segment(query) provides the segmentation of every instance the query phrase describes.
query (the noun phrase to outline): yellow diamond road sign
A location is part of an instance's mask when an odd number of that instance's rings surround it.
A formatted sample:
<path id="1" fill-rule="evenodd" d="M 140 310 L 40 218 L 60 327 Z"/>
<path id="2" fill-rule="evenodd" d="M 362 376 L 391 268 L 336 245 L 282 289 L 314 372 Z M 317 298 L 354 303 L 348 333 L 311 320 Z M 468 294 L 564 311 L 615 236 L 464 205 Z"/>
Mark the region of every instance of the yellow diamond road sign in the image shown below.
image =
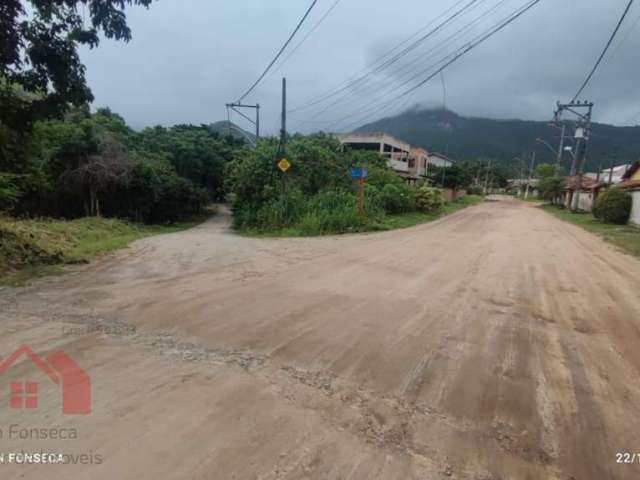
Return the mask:
<path id="1" fill-rule="evenodd" d="M 278 168 L 283 172 L 285 172 L 292 166 L 286 158 L 282 158 L 277 164 Z"/>

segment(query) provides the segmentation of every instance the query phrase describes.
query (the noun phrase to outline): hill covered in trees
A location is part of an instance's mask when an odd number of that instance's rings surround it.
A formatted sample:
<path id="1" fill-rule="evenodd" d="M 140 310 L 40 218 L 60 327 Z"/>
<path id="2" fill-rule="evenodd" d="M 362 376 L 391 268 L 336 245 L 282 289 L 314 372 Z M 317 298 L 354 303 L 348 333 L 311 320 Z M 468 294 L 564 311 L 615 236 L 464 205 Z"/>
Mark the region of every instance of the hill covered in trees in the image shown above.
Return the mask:
<path id="1" fill-rule="evenodd" d="M 483 118 L 463 117 L 451 111 L 414 108 L 396 116 L 384 118 L 360 127 L 357 131 L 384 131 L 415 146 L 448 154 L 455 159 L 462 160 L 484 158 L 507 164 L 516 156 L 520 156 L 525 151 L 536 151 L 539 159 L 544 162 L 554 162 L 553 154 L 544 146 L 535 142 L 538 137 L 545 139 L 555 147 L 559 141 L 559 130 L 550 127 L 548 122 L 517 120 L 499 120 Z M 601 163 L 603 167 L 608 167 L 612 161 L 616 164 L 630 163 L 640 158 L 640 127 L 618 127 L 604 124 L 594 123 L 592 140 L 590 144 L 587 161 L 587 170 L 596 170 Z M 565 170 L 569 166 L 571 158 L 567 153 L 564 162 Z"/>

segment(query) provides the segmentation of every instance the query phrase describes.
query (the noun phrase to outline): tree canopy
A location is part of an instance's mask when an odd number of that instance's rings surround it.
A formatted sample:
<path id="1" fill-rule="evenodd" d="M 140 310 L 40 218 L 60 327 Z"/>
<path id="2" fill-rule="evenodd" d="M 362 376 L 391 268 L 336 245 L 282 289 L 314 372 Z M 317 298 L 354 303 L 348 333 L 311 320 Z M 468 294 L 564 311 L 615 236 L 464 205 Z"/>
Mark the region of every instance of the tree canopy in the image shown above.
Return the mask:
<path id="1" fill-rule="evenodd" d="M 98 46 L 100 33 L 107 38 L 126 41 L 131 40 L 131 32 L 127 24 L 124 10 L 127 5 L 138 5 L 147 6 L 154 0 L 3 0 L 0 4 L 0 126 L 4 125 L 20 133 L 28 130 L 34 121 L 62 115 L 69 104 L 79 107 L 93 101 L 93 96 L 85 80 L 85 69 L 80 60 L 77 49 L 79 45 Z"/>

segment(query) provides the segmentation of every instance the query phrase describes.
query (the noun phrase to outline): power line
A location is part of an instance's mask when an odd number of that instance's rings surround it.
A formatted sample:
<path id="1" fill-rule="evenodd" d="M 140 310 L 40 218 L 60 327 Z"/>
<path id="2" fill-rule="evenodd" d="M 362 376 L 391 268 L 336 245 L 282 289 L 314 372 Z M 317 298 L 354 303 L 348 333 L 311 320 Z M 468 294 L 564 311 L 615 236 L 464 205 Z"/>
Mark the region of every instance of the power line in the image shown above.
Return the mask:
<path id="1" fill-rule="evenodd" d="M 373 74 L 382 70 L 391 65 L 414 49 L 427 39 L 436 33 L 475 4 L 486 0 L 471 0 L 464 6 L 438 25 L 390 58 L 388 56 L 435 23 L 441 18 L 466 0 L 460 0 L 453 6 L 448 9 L 441 15 L 380 57 L 376 60 L 372 66 L 363 70 L 353 78 L 343 83 L 334 90 L 320 96 L 304 105 L 290 110 L 291 113 L 316 105 L 343 92 L 357 84 Z"/>
<path id="2" fill-rule="evenodd" d="M 468 44 L 456 53 L 448 55 L 435 64 L 445 62 L 442 66 L 432 73 L 422 81 L 394 97 L 390 101 L 383 103 L 380 108 L 372 107 L 376 110 L 373 113 L 385 108 L 396 101 L 408 95 L 424 85 L 456 61 L 479 45 L 487 40 L 513 22 L 540 2 L 542 0 L 532 0 L 489 31 Z M 362 109 L 354 114 L 348 115 L 337 121 L 333 125 L 340 123 L 344 120 L 360 113 L 361 115 Z M 364 111 L 371 111 L 370 107 Z M 365 119 L 372 115 L 368 114 Z"/>
<path id="3" fill-rule="evenodd" d="M 285 50 L 299 30 L 306 19 L 316 4 L 318 0 L 313 0 L 313 1 L 298 24 L 293 32 L 271 62 L 270 63 L 265 70 L 256 81 L 235 103 L 239 103 L 247 97 L 257 86 L 262 80 L 279 58 Z"/>
<path id="4" fill-rule="evenodd" d="M 400 74 L 406 71 L 414 74 L 410 78 L 399 85 L 391 84 L 384 85 L 380 88 L 379 84 L 376 89 L 370 87 L 377 87 L 373 84 L 361 91 L 367 93 L 371 96 L 377 96 L 388 90 L 393 91 L 405 85 L 409 84 L 412 80 L 421 76 L 428 72 L 444 60 L 442 59 L 426 68 L 416 70 L 414 65 L 421 65 L 428 60 L 431 60 L 435 55 L 431 53 L 436 53 L 446 49 L 457 40 L 463 39 L 470 30 L 477 24 L 497 10 L 509 0 L 501 0 L 490 9 L 437 44 L 422 54 L 411 63 L 403 66 L 393 72 L 396 77 Z M 350 93 L 346 92 L 333 102 L 312 116 L 314 120 L 337 104 L 349 105 L 357 102 L 361 98 L 354 98 L 351 100 L 342 101 L 341 99 Z"/>
<path id="5" fill-rule="evenodd" d="M 610 62 L 616 55 L 640 23 L 640 14 L 638 16 L 629 29 L 626 34 L 617 45 L 612 52 L 608 59 Z"/>
<path id="6" fill-rule="evenodd" d="M 606 54 L 617 34 L 620 28 L 630 9 L 634 2 L 634 0 L 629 0 L 629 1 L 615 29 L 609 39 L 605 47 L 593 68 L 576 94 L 573 98 L 572 102 L 575 102 L 584 90 L 592 78 Z"/>
<path id="7" fill-rule="evenodd" d="M 533 0 L 519 8 L 516 12 L 511 14 L 494 26 L 488 32 L 477 37 L 472 41 L 461 47 L 457 51 L 442 58 L 434 64 L 421 72 L 421 74 L 435 67 L 441 63 L 442 65 L 420 82 L 380 105 L 376 106 L 377 101 L 372 102 L 369 107 L 364 109 L 364 112 L 371 112 L 371 114 L 365 113 L 365 118 L 369 117 L 377 112 L 386 108 L 400 99 L 408 95 L 424 85 L 437 75 L 459 59 L 479 45 L 487 40 L 513 22 L 540 2 L 542 0 Z M 344 117 L 332 123 L 332 126 L 342 123 L 346 119 L 363 114 L 363 109 L 359 109 L 358 111 Z M 410 83 L 417 75 L 415 75 L 396 88 L 397 89 Z M 348 125 L 357 124 L 357 121 Z"/>
<path id="8" fill-rule="evenodd" d="M 326 19 L 330 14 L 338 5 L 342 0 L 336 0 L 331 6 L 305 36 L 290 52 L 280 63 L 277 67 L 271 74 L 269 78 L 280 70 L 286 63 L 306 41 L 318 28 Z"/>

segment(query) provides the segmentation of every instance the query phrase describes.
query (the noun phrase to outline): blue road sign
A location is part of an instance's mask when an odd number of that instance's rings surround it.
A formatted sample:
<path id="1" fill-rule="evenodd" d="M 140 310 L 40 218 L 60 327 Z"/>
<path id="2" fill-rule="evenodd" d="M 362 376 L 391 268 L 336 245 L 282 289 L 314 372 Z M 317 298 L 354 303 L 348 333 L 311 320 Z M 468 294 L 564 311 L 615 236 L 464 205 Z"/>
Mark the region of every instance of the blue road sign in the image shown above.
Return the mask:
<path id="1" fill-rule="evenodd" d="M 350 176 L 353 178 L 367 178 L 368 173 L 366 168 L 356 167 L 352 167 L 350 170 Z"/>

